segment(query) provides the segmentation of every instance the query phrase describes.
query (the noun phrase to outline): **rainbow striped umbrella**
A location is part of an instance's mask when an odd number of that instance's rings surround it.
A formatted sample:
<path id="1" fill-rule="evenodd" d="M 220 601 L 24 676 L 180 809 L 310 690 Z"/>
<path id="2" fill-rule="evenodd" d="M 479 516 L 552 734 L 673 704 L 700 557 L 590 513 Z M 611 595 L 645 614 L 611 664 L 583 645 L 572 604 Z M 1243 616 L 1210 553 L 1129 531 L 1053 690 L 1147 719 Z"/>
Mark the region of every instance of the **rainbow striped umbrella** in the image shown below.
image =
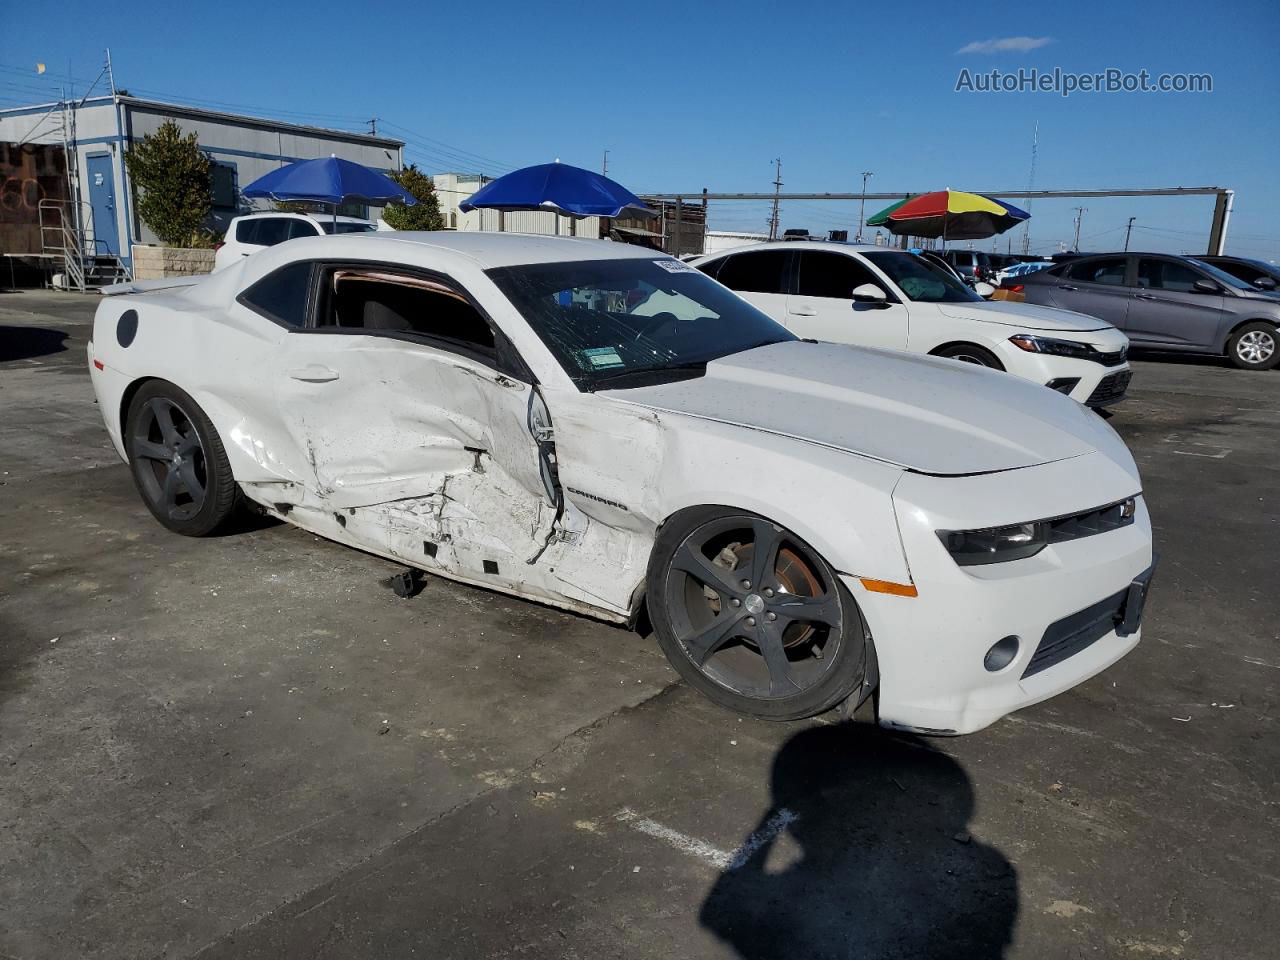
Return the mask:
<path id="1" fill-rule="evenodd" d="M 984 195 L 947 189 L 906 198 L 882 210 L 867 221 L 867 226 L 887 228 L 893 234 L 952 240 L 983 239 L 1005 232 L 1030 217 L 1028 213 L 1011 205 Z"/>

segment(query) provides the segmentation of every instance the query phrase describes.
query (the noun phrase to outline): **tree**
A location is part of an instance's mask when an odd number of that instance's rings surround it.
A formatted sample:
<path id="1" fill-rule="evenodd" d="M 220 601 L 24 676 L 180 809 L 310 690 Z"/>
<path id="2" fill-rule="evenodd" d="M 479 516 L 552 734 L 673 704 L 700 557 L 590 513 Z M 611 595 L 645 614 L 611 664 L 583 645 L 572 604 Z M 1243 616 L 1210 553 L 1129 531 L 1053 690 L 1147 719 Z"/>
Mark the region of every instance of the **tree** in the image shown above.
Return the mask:
<path id="1" fill-rule="evenodd" d="M 387 175 L 418 200 L 417 204 L 410 206 L 398 203 L 387 204 L 381 215 L 388 225 L 397 230 L 441 230 L 444 224 L 432 179 L 413 163 L 401 170 Z"/>
<path id="2" fill-rule="evenodd" d="M 185 135 L 174 121 L 166 120 L 155 133 L 146 135 L 127 152 L 125 159 L 128 171 L 141 196 L 137 203 L 139 215 L 163 243 L 173 246 L 188 247 L 203 245 L 205 237 L 202 225 L 210 213 L 212 161 L 199 147 L 195 133 Z"/>

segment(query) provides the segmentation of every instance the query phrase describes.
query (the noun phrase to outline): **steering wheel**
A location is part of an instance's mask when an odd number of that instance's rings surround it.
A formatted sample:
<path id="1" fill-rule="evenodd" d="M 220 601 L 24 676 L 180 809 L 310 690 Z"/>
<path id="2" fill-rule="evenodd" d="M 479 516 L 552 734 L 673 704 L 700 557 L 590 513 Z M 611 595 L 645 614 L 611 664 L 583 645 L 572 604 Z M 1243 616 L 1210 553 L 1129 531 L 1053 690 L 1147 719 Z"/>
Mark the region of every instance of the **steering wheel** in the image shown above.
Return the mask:
<path id="1" fill-rule="evenodd" d="M 649 322 L 636 332 L 633 340 L 637 341 L 656 332 L 660 329 L 669 324 L 673 327 L 679 323 L 679 318 L 673 313 L 669 311 L 662 311 L 647 318 Z"/>

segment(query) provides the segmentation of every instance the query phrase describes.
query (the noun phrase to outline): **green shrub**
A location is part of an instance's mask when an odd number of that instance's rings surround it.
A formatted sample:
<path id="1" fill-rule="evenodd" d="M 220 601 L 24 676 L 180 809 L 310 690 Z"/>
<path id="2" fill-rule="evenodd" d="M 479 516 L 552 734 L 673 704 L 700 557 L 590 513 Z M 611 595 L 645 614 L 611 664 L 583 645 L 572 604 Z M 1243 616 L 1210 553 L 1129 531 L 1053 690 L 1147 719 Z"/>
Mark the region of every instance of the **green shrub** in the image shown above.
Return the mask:
<path id="1" fill-rule="evenodd" d="M 398 203 L 387 204 L 381 215 L 388 225 L 397 230 L 438 230 L 443 228 L 443 219 L 431 177 L 423 172 L 413 163 L 401 170 L 387 175 L 418 200 L 417 204 L 410 206 Z"/>
<path id="2" fill-rule="evenodd" d="M 146 135 L 127 152 L 125 161 L 134 186 L 140 193 L 137 203 L 138 214 L 161 242 L 171 246 L 190 247 L 202 245 L 203 225 L 211 210 L 211 159 L 199 148 L 196 133 L 185 135 L 173 120 L 166 120 L 155 133 Z"/>

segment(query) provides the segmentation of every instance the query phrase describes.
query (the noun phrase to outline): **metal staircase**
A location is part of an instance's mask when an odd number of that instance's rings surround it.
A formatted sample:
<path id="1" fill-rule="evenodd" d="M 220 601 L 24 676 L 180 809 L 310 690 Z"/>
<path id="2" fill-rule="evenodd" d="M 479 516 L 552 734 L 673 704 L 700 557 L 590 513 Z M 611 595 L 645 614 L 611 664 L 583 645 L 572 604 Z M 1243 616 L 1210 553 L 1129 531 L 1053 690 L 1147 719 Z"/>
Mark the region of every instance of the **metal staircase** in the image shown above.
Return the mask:
<path id="1" fill-rule="evenodd" d="M 130 270 L 117 254 L 97 252 L 97 243 L 93 237 L 92 211 L 88 203 L 68 200 L 44 199 L 39 201 L 38 210 L 42 252 L 56 267 L 62 265 L 63 285 L 66 289 L 85 292 L 115 283 L 126 282 L 132 279 Z"/>

